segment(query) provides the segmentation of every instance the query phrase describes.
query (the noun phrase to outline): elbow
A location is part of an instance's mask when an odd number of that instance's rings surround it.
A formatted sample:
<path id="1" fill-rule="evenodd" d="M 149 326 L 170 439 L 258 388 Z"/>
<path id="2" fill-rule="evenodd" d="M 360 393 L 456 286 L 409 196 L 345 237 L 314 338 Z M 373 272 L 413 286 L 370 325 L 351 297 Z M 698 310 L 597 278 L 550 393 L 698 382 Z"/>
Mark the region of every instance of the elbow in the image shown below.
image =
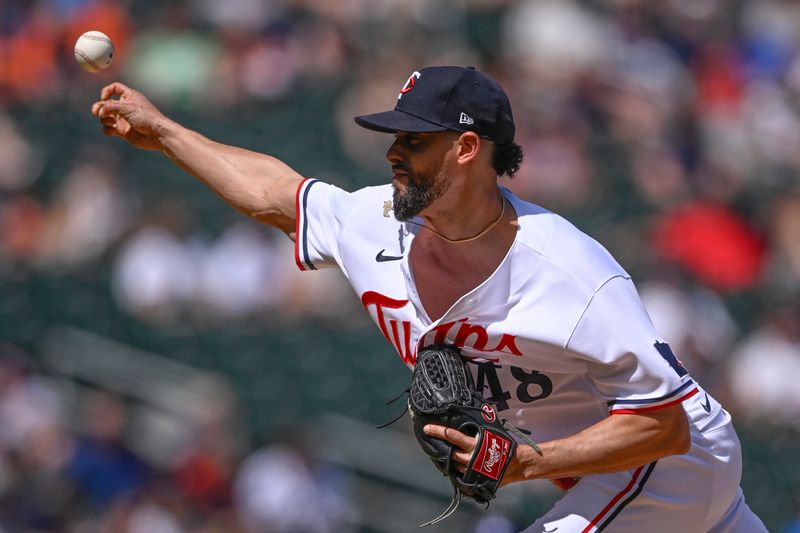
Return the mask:
<path id="1" fill-rule="evenodd" d="M 672 455 L 682 455 L 686 453 L 690 450 L 691 446 L 691 438 L 688 429 L 685 434 L 681 434 L 680 437 L 676 439 L 674 449 Z"/>
<path id="2" fill-rule="evenodd" d="M 686 416 L 685 411 L 681 408 L 674 420 L 669 429 L 670 443 L 670 455 L 681 455 L 687 453 L 691 447 L 691 435 L 688 420 Z"/>
<path id="3" fill-rule="evenodd" d="M 650 444 L 653 455 L 656 459 L 674 455 L 683 455 L 691 449 L 691 435 L 689 423 L 685 410 L 680 404 L 650 413 L 651 427 L 653 434 L 653 439 Z"/>

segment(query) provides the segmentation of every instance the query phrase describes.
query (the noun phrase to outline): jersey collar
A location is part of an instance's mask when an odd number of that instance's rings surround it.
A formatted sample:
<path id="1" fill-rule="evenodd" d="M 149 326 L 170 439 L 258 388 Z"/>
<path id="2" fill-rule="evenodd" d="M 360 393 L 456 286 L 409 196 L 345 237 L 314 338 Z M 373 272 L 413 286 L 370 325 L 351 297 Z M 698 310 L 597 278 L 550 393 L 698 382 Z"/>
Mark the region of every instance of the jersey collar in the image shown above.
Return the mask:
<path id="1" fill-rule="evenodd" d="M 432 321 L 425 311 L 414 283 L 409 262 L 410 251 L 414 239 L 421 229 L 422 217 L 416 217 L 410 221 L 404 222 L 402 248 L 404 252 L 401 265 L 408 296 L 425 328 L 429 330 L 441 323 L 482 316 L 494 315 L 498 309 L 513 304 L 515 284 L 512 275 L 512 257 L 516 249 L 523 221 L 519 220 L 520 228 L 504 258 L 493 273 L 479 285 L 456 301 L 450 309 L 438 320 Z M 509 202 L 515 213 L 519 213 L 519 198 L 503 187 L 499 187 L 501 193 Z"/>

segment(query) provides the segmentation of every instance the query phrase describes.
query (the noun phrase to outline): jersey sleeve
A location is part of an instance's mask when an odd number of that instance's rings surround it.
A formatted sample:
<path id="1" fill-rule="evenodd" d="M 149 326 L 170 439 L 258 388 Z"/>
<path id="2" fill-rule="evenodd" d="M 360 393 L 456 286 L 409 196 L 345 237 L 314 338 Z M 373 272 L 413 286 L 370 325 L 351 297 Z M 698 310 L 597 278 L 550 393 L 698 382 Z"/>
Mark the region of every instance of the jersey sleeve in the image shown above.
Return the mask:
<path id="1" fill-rule="evenodd" d="M 698 387 L 684 367 L 672 352 L 668 344 L 658 336 L 631 280 L 620 275 L 607 281 L 593 295 L 577 324 L 567 344 L 568 353 L 585 361 L 589 376 L 602 395 L 606 397 L 609 410 L 611 414 L 643 412 L 662 408 L 682 402 L 698 392 Z"/>
<path id="2" fill-rule="evenodd" d="M 354 210 L 356 194 L 347 192 L 335 186 L 313 179 L 305 179 L 299 185 L 296 194 L 295 260 L 299 269 L 303 271 L 341 266 L 340 236 Z"/>

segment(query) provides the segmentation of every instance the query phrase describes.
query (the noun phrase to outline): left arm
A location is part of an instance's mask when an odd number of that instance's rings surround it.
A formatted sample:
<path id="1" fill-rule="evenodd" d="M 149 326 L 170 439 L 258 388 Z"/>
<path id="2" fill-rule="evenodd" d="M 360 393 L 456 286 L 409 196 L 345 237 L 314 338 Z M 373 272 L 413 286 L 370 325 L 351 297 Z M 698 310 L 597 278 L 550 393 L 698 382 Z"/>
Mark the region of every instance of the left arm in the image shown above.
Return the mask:
<path id="1" fill-rule="evenodd" d="M 614 276 L 605 282 L 595 291 L 567 341 L 564 352 L 583 362 L 600 398 L 607 400 L 625 400 L 627 408 L 579 431 L 573 435 L 539 444 L 542 455 L 523 443 L 518 446 L 503 479 L 503 483 L 542 478 L 553 479 L 592 474 L 618 472 L 641 466 L 658 459 L 687 452 L 691 444 L 689 425 L 681 400 L 690 397 L 696 390 L 687 389 L 686 370 L 656 333 L 633 284 L 628 277 Z M 452 455 L 460 465 L 467 465 L 478 440 L 451 429 L 432 427 L 429 434 L 447 440 L 462 450 Z"/>
<path id="2" fill-rule="evenodd" d="M 541 456 L 528 445 L 519 444 L 504 476 L 503 484 L 520 481 L 544 478 L 549 479 L 628 470 L 667 456 L 686 453 L 690 446 L 689 426 L 682 404 L 678 404 L 655 410 L 633 414 L 614 414 L 572 436 L 538 444 L 543 452 Z M 453 458 L 464 467 L 472 457 L 477 439 L 443 426 L 427 425 L 424 431 L 429 435 L 444 439 L 459 447 L 462 451 L 453 453 Z"/>

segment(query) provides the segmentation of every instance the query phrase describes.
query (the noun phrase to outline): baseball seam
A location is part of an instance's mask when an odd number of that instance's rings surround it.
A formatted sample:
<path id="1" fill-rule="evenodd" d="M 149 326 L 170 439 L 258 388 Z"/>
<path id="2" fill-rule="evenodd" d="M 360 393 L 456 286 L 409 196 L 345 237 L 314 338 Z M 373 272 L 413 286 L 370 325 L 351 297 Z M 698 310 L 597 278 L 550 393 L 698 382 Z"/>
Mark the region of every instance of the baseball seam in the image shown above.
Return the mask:
<path id="1" fill-rule="evenodd" d="M 93 68 L 97 70 L 98 71 L 103 69 L 97 65 L 87 54 L 80 50 L 75 50 L 75 53 L 81 56 L 82 59 Z"/>

